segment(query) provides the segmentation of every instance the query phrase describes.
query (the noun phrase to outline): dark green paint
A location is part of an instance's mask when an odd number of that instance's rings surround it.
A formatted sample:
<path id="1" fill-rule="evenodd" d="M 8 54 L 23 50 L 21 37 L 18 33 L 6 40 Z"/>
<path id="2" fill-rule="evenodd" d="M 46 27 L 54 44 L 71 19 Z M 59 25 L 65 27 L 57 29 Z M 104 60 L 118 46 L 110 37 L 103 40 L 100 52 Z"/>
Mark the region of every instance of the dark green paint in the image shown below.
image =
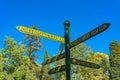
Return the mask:
<path id="1" fill-rule="evenodd" d="M 70 46 L 69 33 L 70 22 L 69 21 L 65 21 L 64 23 L 65 37 L 65 57 L 66 71 L 66 80 L 71 80 L 70 73 Z"/>

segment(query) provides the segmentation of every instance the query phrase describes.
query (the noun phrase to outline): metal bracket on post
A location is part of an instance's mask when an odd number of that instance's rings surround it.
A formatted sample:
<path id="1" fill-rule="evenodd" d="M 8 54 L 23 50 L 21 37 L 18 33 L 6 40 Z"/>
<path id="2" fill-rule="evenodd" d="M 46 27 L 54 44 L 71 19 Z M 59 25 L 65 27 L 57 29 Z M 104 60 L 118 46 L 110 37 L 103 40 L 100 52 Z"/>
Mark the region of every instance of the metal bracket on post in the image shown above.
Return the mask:
<path id="1" fill-rule="evenodd" d="M 69 33 L 70 22 L 69 21 L 65 21 L 64 23 L 65 37 L 65 57 L 66 71 L 66 80 L 71 80 L 70 73 L 70 60 L 71 62 L 70 57 L 70 43 L 69 36 L 70 38 Z"/>

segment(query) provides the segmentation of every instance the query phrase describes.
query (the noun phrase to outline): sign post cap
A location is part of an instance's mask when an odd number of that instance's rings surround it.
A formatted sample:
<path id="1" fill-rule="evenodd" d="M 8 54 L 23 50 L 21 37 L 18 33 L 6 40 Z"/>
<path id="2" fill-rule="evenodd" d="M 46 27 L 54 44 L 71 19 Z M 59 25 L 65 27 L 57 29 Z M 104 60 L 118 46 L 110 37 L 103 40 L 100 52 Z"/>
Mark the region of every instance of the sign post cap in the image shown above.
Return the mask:
<path id="1" fill-rule="evenodd" d="M 70 27 L 70 23 L 67 19 L 64 23 L 64 27 Z"/>

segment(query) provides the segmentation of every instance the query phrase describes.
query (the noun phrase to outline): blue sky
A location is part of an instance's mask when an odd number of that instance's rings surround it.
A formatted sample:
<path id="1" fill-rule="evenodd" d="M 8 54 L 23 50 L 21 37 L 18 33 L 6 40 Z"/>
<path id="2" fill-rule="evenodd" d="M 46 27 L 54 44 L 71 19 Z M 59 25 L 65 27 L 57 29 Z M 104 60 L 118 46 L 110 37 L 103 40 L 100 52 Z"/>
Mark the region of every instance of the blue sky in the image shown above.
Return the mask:
<path id="1" fill-rule="evenodd" d="M 101 52 L 109 55 L 109 43 L 114 40 L 118 40 L 116 41 L 120 42 L 120 37 L 118 36 L 120 33 L 120 27 L 119 29 L 120 23 L 120 9 L 119 11 L 120 5 L 120 0 L 0 0 L 0 38 L 0 48 L 4 47 L 3 42 L 5 36 L 9 36 L 14 38 L 17 42 L 19 42 L 23 41 L 23 33 L 18 32 L 15 28 L 16 26 L 20 25 L 28 27 L 30 27 L 34 24 L 37 26 L 40 31 L 42 31 L 56 35 L 61 36 L 61 38 L 64 34 L 64 28 L 63 23 L 65 20 L 69 20 L 71 24 L 70 27 L 70 41 L 72 41 L 76 39 L 86 33 L 90 31 L 100 25 L 106 22 L 110 22 L 112 24 L 111 25 L 105 32 L 101 33 L 94 37 L 84 42 L 87 46 L 90 46 L 93 50 L 95 52 Z M 50 57 L 52 57 L 57 54 L 57 52 L 59 48 L 60 43 L 45 39 L 43 39 L 42 42 L 43 47 L 39 53 L 41 57 L 38 61 L 39 65 L 43 60 L 43 55 L 45 50 L 48 50 Z"/>

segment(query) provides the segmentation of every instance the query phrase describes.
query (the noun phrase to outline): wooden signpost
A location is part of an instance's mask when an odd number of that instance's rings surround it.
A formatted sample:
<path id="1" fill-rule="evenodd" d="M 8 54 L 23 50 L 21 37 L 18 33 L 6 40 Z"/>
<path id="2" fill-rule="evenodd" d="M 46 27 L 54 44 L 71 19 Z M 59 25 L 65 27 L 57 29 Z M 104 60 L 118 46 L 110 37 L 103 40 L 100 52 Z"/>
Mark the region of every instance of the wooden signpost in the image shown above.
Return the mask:
<path id="1" fill-rule="evenodd" d="M 59 66 L 50 70 L 48 73 L 51 74 L 58 73 L 56 72 L 66 71 L 66 80 L 71 80 L 70 73 L 70 64 L 80 65 L 83 66 L 92 68 L 99 69 L 100 67 L 100 65 L 93 63 L 85 61 L 72 58 L 70 58 L 70 48 L 71 48 L 81 43 L 82 42 L 83 42 L 100 33 L 106 30 L 110 25 L 110 23 L 105 23 L 101 25 L 89 32 L 82 36 L 70 43 L 69 36 L 70 38 L 69 33 L 70 22 L 69 21 L 65 21 L 64 24 L 65 35 L 65 39 L 61 37 L 50 34 L 36 30 L 28 28 L 21 26 L 17 26 L 16 29 L 21 32 L 23 32 L 27 34 L 35 35 L 40 36 L 44 38 L 45 38 L 56 41 L 60 42 L 65 44 L 65 52 L 57 56 L 54 56 L 54 57 L 43 62 L 42 65 L 45 65 L 55 61 L 59 60 L 63 58 L 65 58 L 65 65 Z"/>

